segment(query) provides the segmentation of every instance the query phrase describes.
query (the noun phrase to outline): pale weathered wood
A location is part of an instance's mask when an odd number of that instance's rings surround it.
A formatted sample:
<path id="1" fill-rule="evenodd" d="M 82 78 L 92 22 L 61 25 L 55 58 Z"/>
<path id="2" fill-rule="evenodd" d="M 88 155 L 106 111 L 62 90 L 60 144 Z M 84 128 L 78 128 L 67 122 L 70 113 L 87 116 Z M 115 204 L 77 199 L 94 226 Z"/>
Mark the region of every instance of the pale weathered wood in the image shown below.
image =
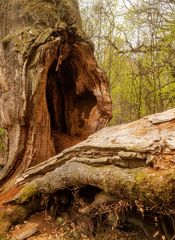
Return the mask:
<path id="1" fill-rule="evenodd" d="M 174 122 L 175 116 L 172 118 L 173 109 L 166 112 L 146 117 L 137 121 L 119 126 L 107 127 L 92 135 L 88 139 L 73 147 L 65 150 L 58 155 L 32 168 L 28 169 L 17 181 L 18 184 L 23 184 L 27 181 L 32 181 L 16 196 L 17 202 L 22 203 L 29 200 L 34 195 L 39 193 L 50 194 L 56 192 L 57 190 L 72 186 L 79 187 L 83 185 L 91 185 L 96 186 L 113 195 L 120 199 L 128 198 L 132 201 L 138 200 L 142 202 L 147 206 L 157 208 L 161 208 L 169 206 L 173 209 L 173 203 L 175 195 L 175 178 L 174 149 L 170 141 L 172 141 L 175 135 L 175 126 Z M 165 120 L 155 124 L 151 120 L 158 117 L 166 116 Z"/>
<path id="2" fill-rule="evenodd" d="M 27 170 L 18 180 L 18 182 L 29 179 L 35 175 L 45 173 L 63 165 L 67 162 L 81 162 L 91 166 L 95 165 L 99 166 L 108 165 L 113 165 L 127 168 L 146 167 L 151 166 L 156 169 L 162 169 L 173 168 L 174 166 L 175 153 L 173 144 L 175 139 L 175 124 L 174 122 L 175 118 L 174 109 L 158 114 L 152 115 L 131 123 L 105 128 L 90 136 L 88 139 L 73 147 L 65 150 L 56 156 L 34 167 Z M 165 120 L 155 124 L 152 123 L 152 119 L 165 116 Z"/>

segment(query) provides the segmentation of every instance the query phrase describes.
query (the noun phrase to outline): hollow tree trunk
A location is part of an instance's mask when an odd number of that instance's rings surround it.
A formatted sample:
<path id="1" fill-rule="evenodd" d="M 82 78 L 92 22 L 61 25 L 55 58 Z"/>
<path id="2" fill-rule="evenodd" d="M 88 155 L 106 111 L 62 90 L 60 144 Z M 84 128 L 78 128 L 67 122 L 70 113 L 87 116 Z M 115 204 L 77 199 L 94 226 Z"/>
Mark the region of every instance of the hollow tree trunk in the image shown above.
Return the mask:
<path id="1" fill-rule="evenodd" d="M 71 0 L 42 1 L 34 0 L 30 1 L 10 0 L 2 0 L 0 4 L 0 26 L 1 32 L 0 55 L 1 59 L 0 66 L 0 127 L 6 132 L 5 151 L 0 158 L 1 162 L 0 179 L 3 183 L 10 179 L 9 185 L 13 186 L 15 179 L 28 168 L 44 161 L 58 153 L 65 148 L 69 147 L 87 138 L 88 136 L 106 125 L 111 117 L 111 100 L 109 94 L 107 80 L 105 74 L 97 65 L 93 52 L 93 44 L 82 31 L 81 20 L 77 0 Z"/>

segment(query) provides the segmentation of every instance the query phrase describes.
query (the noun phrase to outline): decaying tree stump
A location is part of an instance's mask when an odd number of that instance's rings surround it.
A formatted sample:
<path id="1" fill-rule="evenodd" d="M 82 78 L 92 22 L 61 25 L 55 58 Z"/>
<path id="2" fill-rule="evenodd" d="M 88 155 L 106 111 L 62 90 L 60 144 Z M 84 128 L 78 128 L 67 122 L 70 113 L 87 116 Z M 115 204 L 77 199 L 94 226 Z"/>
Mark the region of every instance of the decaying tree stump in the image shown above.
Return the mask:
<path id="1" fill-rule="evenodd" d="M 1 163 L 0 180 L 4 182 L 10 178 L 10 184 L 13 186 L 12 178 L 16 178 L 29 167 L 33 166 L 44 161 L 58 153 L 65 148 L 69 147 L 85 139 L 91 134 L 105 126 L 111 118 L 111 100 L 109 94 L 108 83 L 105 74 L 97 65 L 93 52 L 93 45 L 86 35 L 83 33 L 77 0 L 38 1 L 2 0 L 0 4 L 0 24 L 1 32 L 0 55 L 1 59 L 0 66 L 0 126 L 6 133 L 7 142 L 5 147 L 7 154 L 0 155 Z"/>
<path id="2" fill-rule="evenodd" d="M 114 213 L 115 227 L 117 222 L 134 224 L 141 228 L 149 239 L 164 239 L 173 240 L 175 232 L 174 222 L 175 218 L 175 142 L 175 109 L 166 112 L 149 116 L 135 122 L 117 126 L 104 128 L 111 117 L 111 101 L 107 82 L 104 72 L 98 67 L 93 54 L 93 45 L 83 32 L 78 7 L 76 0 L 55 0 L 48 1 L 28 0 L 1 0 L 0 5 L 0 21 L 1 35 L 0 54 L 1 58 L 0 67 L 0 127 L 3 131 L 4 137 L 4 152 L 0 156 L 0 177 L 1 183 L 0 206 L 0 236 L 14 224 L 21 222 L 33 213 L 46 209 L 54 214 L 54 218 L 60 215 L 65 211 L 73 212 L 82 216 L 97 216 L 103 206 L 106 210 L 102 218 L 109 222 L 108 209 Z"/>

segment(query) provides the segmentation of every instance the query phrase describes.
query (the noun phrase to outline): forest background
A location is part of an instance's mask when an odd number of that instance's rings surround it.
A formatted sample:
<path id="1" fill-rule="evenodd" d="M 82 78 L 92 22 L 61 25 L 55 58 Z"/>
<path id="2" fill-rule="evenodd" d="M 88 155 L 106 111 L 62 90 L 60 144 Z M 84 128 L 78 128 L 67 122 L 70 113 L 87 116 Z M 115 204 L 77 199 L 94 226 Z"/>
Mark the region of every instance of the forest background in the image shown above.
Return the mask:
<path id="1" fill-rule="evenodd" d="M 99 64 L 106 72 L 108 76 L 113 104 L 113 117 L 111 125 L 132 121 L 153 113 L 160 112 L 175 107 L 175 15 L 175 0 L 92 0 L 88 1 L 84 0 L 79 0 L 84 29 L 95 44 L 95 53 Z"/>

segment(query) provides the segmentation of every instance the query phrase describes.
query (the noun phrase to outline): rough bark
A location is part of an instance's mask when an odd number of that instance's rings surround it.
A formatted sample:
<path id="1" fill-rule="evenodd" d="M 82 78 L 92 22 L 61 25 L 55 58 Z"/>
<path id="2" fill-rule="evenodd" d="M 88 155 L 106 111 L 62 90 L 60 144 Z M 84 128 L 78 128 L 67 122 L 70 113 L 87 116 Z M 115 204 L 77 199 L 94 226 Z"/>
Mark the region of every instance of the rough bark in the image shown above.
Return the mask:
<path id="1" fill-rule="evenodd" d="M 58 153 L 65 148 L 75 144 L 106 125 L 111 117 L 111 100 L 109 94 L 107 80 L 105 74 L 97 65 L 93 52 L 93 45 L 86 35 L 83 33 L 77 0 L 72 0 L 42 1 L 34 0 L 30 1 L 26 0 L 2 0 L 0 3 L 0 24 L 1 32 L 0 55 L 1 59 L 0 66 L 0 127 L 5 130 L 6 135 L 5 148 L 7 153 L 0 154 L 0 163 L 1 167 L 0 176 L 0 181 L 11 178 L 10 183 L 13 186 L 15 179 L 28 168 L 42 162 Z"/>

